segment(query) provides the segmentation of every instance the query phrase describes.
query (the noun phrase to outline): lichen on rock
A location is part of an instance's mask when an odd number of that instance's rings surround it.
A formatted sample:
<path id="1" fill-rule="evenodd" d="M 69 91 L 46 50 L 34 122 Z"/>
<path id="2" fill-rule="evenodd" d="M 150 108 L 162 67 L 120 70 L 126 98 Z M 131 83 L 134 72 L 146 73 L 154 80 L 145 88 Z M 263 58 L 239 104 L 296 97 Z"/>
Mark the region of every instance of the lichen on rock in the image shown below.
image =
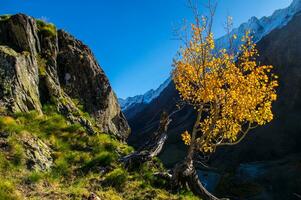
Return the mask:
<path id="1" fill-rule="evenodd" d="M 43 141 L 27 132 L 23 132 L 21 138 L 20 136 L 20 141 L 21 141 L 24 147 L 26 156 L 26 165 L 29 170 L 44 171 L 50 169 L 50 168 L 53 164 L 52 151 Z"/>
<path id="2" fill-rule="evenodd" d="M 2 90 L 0 93 L 0 100 L 3 104 L 7 105 L 8 109 L 12 112 L 26 112 L 30 110 L 36 110 L 41 113 L 41 106 L 38 88 L 38 70 L 36 60 L 30 56 L 26 55 L 19 54 L 9 47 L 5 46 L 0 46 L 0 87 Z"/>

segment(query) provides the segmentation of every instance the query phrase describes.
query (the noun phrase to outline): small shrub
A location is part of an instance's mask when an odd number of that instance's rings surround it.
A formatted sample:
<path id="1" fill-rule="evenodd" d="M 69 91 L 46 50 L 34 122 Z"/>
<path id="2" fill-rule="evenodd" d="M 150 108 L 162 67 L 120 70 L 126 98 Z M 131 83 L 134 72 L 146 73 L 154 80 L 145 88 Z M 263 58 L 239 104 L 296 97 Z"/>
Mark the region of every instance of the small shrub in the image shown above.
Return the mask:
<path id="1" fill-rule="evenodd" d="M 11 164 L 7 159 L 4 153 L 2 152 L 0 152 L 0 173 L 7 173 L 10 169 L 11 171 Z"/>
<path id="2" fill-rule="evenodd" d="M 109 190 L 103 191 L 98 191 L 98 193 L 97 193 L 101 199 L 119 200 L 123 200 L 125 199 L 113 189 L 111 188 L 107 189 Z"/>
<path id="3" fill-rule="evenodd" d="M 61 133 L 63 129 L 67 127 L 66 120 L 64 117 L 58 114 L 55 114 L 51 116 L 47 118 L 47 119 L 40 123 L 41 128 L 45 133 L 50 134 L 57 133 Z"/>
<path id="4" fill-rule="evenodd" d="M 66 157 L 62 156 L 60 157 L 56 160 L 55 161 L 55 166 L 52 171 L 52 174 L 54 178 L 59 178 L 66 177 L 71 174 L 72 170 L 72 169 L 68 162 L 65 158 Z"/>
<path id="5" fill-rule="evenodd" d="M 26 182 L 33 184 L 34 184 L 38 182 L 43 178 L 43 174 L 42 174 L 39 172 L 33 171 L 33 173 L 32 171 L 26 179 Z"/>
<path id="6" fill-rule="evenodd" d="M 93 147 L 95 153 L 97 153 L 101 152 L 105 150 L 106 151 L 113 151 L 117 148 L 120 143 L 119 143 L 111 138 L 109 135 L 105 134 L 98 134 L 97 136 L 93 137 L 94 138 L 90 140 L 89 145 Z"/>
<path id="7" fill-rule="evenodd" d="M 55 25 L 51 23 L 46 23 L 45 21 L 37 19 L 36 22 L 40 33 L 45 36 L 48 37 L 55 37 L 57 33 L 57 31 Z"/>
<path id="8" fill-rule="evenodd" d="M 95 159 L 93 159 L 85 165 L 84 169 L 90 169 L 90 170 L 94 168 L 94 169 L 101 166 L 102 167 L 109 166 L 115 159 L 115 155 L 111 154 L 113 153 L 107 152 L 102 152 L 100 153 L 93 158 Z"/>
<path id="9" fill-rule="evenodd" d="M 89 153 L 80 151 L 70 151 L 66 157 L 66 159 L 67 159 L 69 163 L 71 163 L 75 165 L 77 164 L 81 165 L 85 165 L 85 163 L 89 163 L 91 160 L 91 155 Z"/>
<path id="10" fill-rule="evenodd" d="M 1 117 L 0 118 L 0 130 L 5 131 L 7 131 L 11 133 L 14 132 L 18 133 L 23 130 L 23 129 L 22 125 L 18 124 L 15 120 L 14 118 L 7 116 L 3 116 Z"/>
<path id="11" fill-rule="evenodd" d="M 123 156 L 127 155 L 134 152 L 134 148 L 130 146 L 122 144 L 120 144 L 119 147 L 120 152 L 122 155 Z"/>
<path id="12" fill-rule="evenodd" d="M 36 58 L 37 59 L 38 69 L 39 75 L 43 77 L 44 75 L 45 77 L 47 73 L 46 69 L 47 63 L 47 61 L 39 55 L 37 55 Z"/>
<path id="13" fill-rule="evenodd" d="M 96 155 L 95 159 L 94 160 L 96 163 L 102 166 L 107 166 L 111 164 L 113 160 L 114 162 L 115 158 L 115 155 L 113 153 L 107 152 L 101 152 L 100 154 Z"/>
<path id="14" fill-rule="evenodd" d="M 0 21 L 5 21 L 9 19 L 10 19 L 11 15 L 7 14 L 5 15 L 0 16 Z"/>
<path id="15" fill-rule="evenodd" d="M 19 166 L 23 164 L 24 164 L 25 155 L 24 153 L 24 149 L 23 147 L 18 141 L 15 137 L 10 137 L 8 141 L 10 148 L 10 152 L 12 160 L 12 162 L 15 166 Z"/>
<path id="16" fill-rule="evenodd" d="M 120 168 L 116 168 L 118 169 L 115 169 L 111 172 L 106 175 L 105 177 L 104 184 L 107 186 L 111 186 L 117 189 L 118 190 L 122 190 L 122 187 L 123 189 L 128 178 L 128 173 L 124 170 Z"/>
<path id="17" fill-rule="evenodd" d="M 56 113 L 57 113 L 56 107 L 54 105 L 48 104 L 44 104 L 42 109 L 44 114 L 48 115 L 52 115 Z"/>
<path id="18" fill-rule="evenodd" d="M 13 182 L 12 182 L 8 180 L 1 180 L 0 183 L 0 199 L 7 200 L 16 200 L 20 199 L 19 195 L 18 195 L 14 185 Z"/>
<path id="19" fill-rule="evenodd" d="M 63 131 L 66 131 L 70 133 L 80 132 L 84 132 L 85 131 L 83 127 L 79 124 L 72 124 L 63 129 Z"/>
<path id="20" fill-rule="evenodd" d="M 61 139 L 61 138 L 56 137 L 54 134 L 51 134 L 49 138 L 48 136 L 48 141 L 49 141 L 51 145 L 54 150 L 62 152 L 67 151 L 71 150 L 70 149 L 70 144 L 69 144 Z"/>
<path id="21" fill-rule="evenodd" d="M 180 190 L 180 195 L 181 199 L 186 200 L 199 200 L 199 198 L 194 195 L 191 191 L 183 190 L 181 192 Z"/>

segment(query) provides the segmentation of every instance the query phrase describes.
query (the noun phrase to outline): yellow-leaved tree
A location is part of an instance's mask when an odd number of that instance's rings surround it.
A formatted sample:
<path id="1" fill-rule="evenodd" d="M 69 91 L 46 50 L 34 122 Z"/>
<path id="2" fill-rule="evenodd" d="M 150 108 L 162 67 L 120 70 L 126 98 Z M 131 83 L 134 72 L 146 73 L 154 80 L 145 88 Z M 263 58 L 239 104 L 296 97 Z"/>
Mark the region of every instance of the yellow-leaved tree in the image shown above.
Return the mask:
<path id="1" fill-rule="evenodd" d="M 194 154 L 199 153 L 206 155 L 214 153 L 217 147 L 221 146 L 238 144 L 250 130 L 260 125 L 264 125 L 273 119 L 272 104 L 276 99 L 277 76 L 271 73 L 272 66 L 261 65 L 256 62 L 256 57 L 259 55 L 255 44 L 253 43 L 251 34 L 247 31 L 242 39 L 242 44 L 237 52 L 224 49 L 216 49 L 213 34 L 211 31 L 212 21 L 212 16 L 208 17 L 200 17 L 196 15 L 194 24 L 191 24 L 191 37 L 184 42 L 186 46 L 179 51 L 179 58 L 175 61 L 172 75 L 175 86 L 184 102 L 194 107 L 197 114 L 193 128 L 190 132 L 186 131 L 182 134 L 182 138 L 185 144 L 189 146 L 185 162 L 175 171 L 178 184 L 188 185 L 193 191 L 204 199 L 217 199 L 204 188 L 200 181 L 198 181 L 194 166 Z M 237 36 L 233 35 L 229 37 L 229 46 Z"/>

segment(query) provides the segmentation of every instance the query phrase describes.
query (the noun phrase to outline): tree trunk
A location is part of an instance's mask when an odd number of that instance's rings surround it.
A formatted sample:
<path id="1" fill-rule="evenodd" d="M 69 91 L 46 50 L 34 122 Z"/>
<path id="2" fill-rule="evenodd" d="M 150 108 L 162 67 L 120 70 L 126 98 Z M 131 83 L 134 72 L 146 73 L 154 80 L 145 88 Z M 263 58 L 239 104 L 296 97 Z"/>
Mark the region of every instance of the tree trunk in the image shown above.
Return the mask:
<path id="1" fill-rule="evenodd" d="M 177 189 L 182 188 L 186 188 L 192 191 L 195 195 L 199 196 L 203 200 L 220 200 L 220 199 L 216 197 L 207 190 L 200 181 L 196 171 L 194 167 L 190 162 L 190 164 L 185 161 L 184 163 L 176 165 L 172 177 L 172 187 Z"/>
<path id="2" fill-rule="evenodd" d="M 194 194 L 198 196 L 204 200 L 220 200 L 220 199 L 211 194 L 202 184 L 199 179 L 195 169 L 193 165 L 193 159 L 195 148 L 194 144 L 195 142 L 198 125 L 202 114 L 203 113 L 199 112 L 197 118 L 196 122 L 193 128 L 191 142 L 186 159 L 184 163 L 176 165 L 174 169 L 172 175 L 166 172 L 153 174 L 156 176 L 171 182 L 171 186 L 173 190 L 177 190 L 184 187 L 191 190 Z M 164 145 L 167 139 L 167 132 L 168 126 L 171 120 L 165 111 L 161 116 L 160 124 L 158 130 L 154 133 L 152 138 L 147 142 L 138 150 L 133 153 L 126 156 L 120 159 L 120 160 L 128 169 L 132 169 L 139 166 L 145 162 L 150 160 L 155 157 L 161 152 Z"/>
<path id="3" fill-rule="evenodd" d="M 191 135 L 191 140 L 186 159 L 185 159 L 184 163 L 175 166 L 172 178 L 173 179 L 173 183 L 172 185 L 177 188 L 185 187 L 191 190 L 194 194 L 198 196 L 204 200 L 220 200 L 209 192 L 203 185 L 200 181 L 194 166 L 193 164 L 194 152 L 195 154 L 196 139 L 200 121 L 202 116 L 202 108 L 203 110 L 202 106 L 198 112 L 197 116 Z"/>
<path id="4" fill-rule="evenodd" d="M 125 167 L 129 169 L 132 169 L 133 167 L 137 167 L 144 163 L 144 162 L 148 161 L 157 156 L 160 154 L 166 141 L 168 137 L 167 134 L 167 130 L 169 125 L 171 121 L 170 116 L 165 112 L 163 112 L 161 116 L 160 122 L 158 130 L 154 133 L 150 140 L 149 140 L 139 149 L 133 153 L 126 156 L 120 159 L 120 162 L 124 163 Z"/>

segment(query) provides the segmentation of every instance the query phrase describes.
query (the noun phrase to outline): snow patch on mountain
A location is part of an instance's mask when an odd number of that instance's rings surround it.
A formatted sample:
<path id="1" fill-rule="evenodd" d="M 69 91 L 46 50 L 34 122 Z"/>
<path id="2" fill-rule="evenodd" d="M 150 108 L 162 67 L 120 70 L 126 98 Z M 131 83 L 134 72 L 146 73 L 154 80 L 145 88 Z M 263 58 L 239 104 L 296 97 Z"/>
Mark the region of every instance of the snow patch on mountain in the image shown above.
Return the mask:
<path id="1" fill-rule="evenodd" d="M 146 104 L 150 103 L 153 99 L 157 98 L 161 93 L 168 85 L 171 81 L 171 78 L 168 78 L 164 83 L 159 86 L 156 90 L 152 89 L 142 95 L 137 95 L 133 97 L 129 97 L 125 99 L 119 98 L 118 99 L 120 106 L 122 110 L 125 110 L 136 104 L 142 104 L 142 103 Z"/>
<path id="2" fill-rule="evenodd" d="M 254 43 L 260 40 L 265 36 L 275 29 L 283 28 L 297 13 L 301 11 L 301 0 L 294 0 L 289 7 L 282 9 L 276 10 L 271 16 L 267 17 L 266 16 L 259 19 L 257 17 L 253 17 L 248 20 L 248 22 L 242 24 L 237 28 L 233 29 L 230 34 L 230 36 L 236 35 L 237 37 L 233 45 L 234 50 L 238 50 L 238 49 L 241 44 L 241 38 L 244 36 L 245 32 L 249 30 L 253 36 Z M 229 36 L 225 35 L 215 41 L 217 49 L 229 49 Z"/>
<path id="3" fill-rule="evenodd" d="M 276 10 L 271 16 L 267 17 L 263 17 L 259 19 L 257 17 L 253 17 L 248 20 L 248 22 L 242 24 L 237 28 L 233 29 L 230 34 L 230 36 L 236 35 L 238 39 L 234 41 L 233 46 L 234 50 L 238 50 L 239 47 L 242 43 L 240 39 L 244 36 L 245 32 L 249 30 L 253 34 L 253 38 L 256 43 L 265 36 L 275 29 L 283 28 L 297 13 L 301 11 L 301 0 L 294 0 L 289 7 L 282 9 Z M 118 98 L 122 111 L 126 110 L 134 105 L 143 103 L 146 104 L 150 103 L 153 99 L 157 98 L 160 94 L 168 85 L 171 81 L 171 77 L 170 77 L 155 90 L 152 89 L 142 95 L 138 95 L 133 97 L 129 97 L 125 99 Z M 215 41 L 217 49 L 229 49 L 229 36 L 225 35 Z"/>

